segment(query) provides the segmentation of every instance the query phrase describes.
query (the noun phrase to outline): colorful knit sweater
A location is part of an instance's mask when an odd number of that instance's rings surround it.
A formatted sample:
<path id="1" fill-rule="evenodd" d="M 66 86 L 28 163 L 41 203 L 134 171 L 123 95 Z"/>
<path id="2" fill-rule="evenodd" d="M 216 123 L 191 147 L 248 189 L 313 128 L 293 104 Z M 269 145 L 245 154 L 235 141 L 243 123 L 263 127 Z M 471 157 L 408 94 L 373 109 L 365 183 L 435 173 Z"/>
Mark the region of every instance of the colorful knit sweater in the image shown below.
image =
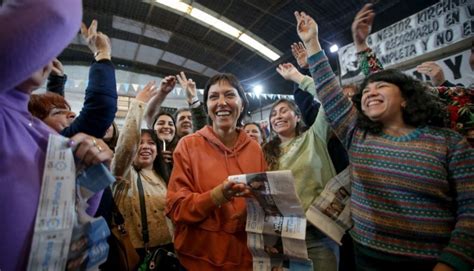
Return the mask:
<path id="1" fill-rule="evenodd" d="M 356 108 L 344 97 L 341 89 L 324 53 L 319 52 L 308 59 L 318 94 L 332 127 L 348 150 L 352 167 L 352 200 L 351 205 L 354 224 L 352 235 L 356 242 L 376 250 L 398 255 L 403 255 L 423 259 L 431 259 L 446 263 L 458 270 L 471 270 L 474 260 L 474 150 L 461 135 L 449 129 L 430 127 L 419 127 L 407 135 L 399 137 L 394 137 L 387 135 L 374 135 L 358 128 L 356 124 L 357 114 Z"/>

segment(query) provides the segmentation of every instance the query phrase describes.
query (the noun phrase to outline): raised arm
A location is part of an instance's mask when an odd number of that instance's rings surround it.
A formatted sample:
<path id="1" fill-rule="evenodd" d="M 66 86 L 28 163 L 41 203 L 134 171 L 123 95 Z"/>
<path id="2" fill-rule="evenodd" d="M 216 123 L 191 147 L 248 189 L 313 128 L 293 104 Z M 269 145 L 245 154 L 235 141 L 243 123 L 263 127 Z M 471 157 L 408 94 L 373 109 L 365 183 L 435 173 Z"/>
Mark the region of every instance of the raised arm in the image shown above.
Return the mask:
<path id="1" fill-rule="evenodd" d="M 295 12 L 295 16 L 297 20 L 297 28 L 298 34 L 305 45 L 309 54 L 308 62 L 316 88 L 317 95 L 320 100 L 326 114 L 328 120 L 334 131 L 347 149 L 349 147 L 351 136 L 355 126 L 357 113 L 351 102 L 345 97 L 341 88 L 330 66 L 327 58 L 321 48 L 318 38 L 318 28 L 316 22 L 309 16 L 304 13 Z"/>
<path id="2" fill-rule="evenodd" d="M 353 22 L 351 27 L 354 44 L 356 48 L 357 56 L 359 64 L 365 76 L 384 69 L 381 63 L 377 58 L 375 54 L 369 46 L 368 47 L 367 39 L 371 31 L 375 15 L 371 4 L 366 4 L 356 15 Z"/>
<path id="3" fill-rule="evenodd" d="M 111 170 L 113 175 L 127 179 L 127 175 L 138 150 L 141 136 L 141 124 L 146 105 L 149 100 L 156 95 L 158 91 L 154 87 L 154 85 L 149 83 L 146 87 L 137 94 L 135 99 L 132 100 L 130 107 L 125 120 L 124 126 L 119 136 L 117 143 L 115 155 L 112 161 L 112 165 Z"/>
<path id="4" fill-rule="evenodd" d="M 89 74 L 89 82 L 85 92 L 85 98 L 83 106 L 79 115 L 68 128 L 64 129 L 61 134 L 67 137 L 71 136 L 79 132 L 83 132 L 99 138 L 102 138 L 114 120 L 117 109 L 117 94 L 116 87 L 115 70 L 111 60 L 111 44 L 109 38 L 104 34 L 97 31 L 97 21 L 93 20 L 89 28 L 82 24 L 81 31 L 82 35 L 87 42 L 89 48 L 94 55 L 95 60 L 90 69 Z"/>
<path id="5" fill-rule="evenodd" d="M 48 77 L 46 89 L 49 92 L 55 93 L 64 97 L 64 93 L 65 85 L 67 81 L 67 76 L 64 72 L 63 65 L 57 58 L 53 60 L 53 64 L 51 72 L 49 76 Z"/>
<path id="6" fill-rule="evenodd" d="M 191 110 L 192 119 L 194 131 L 199 130 L 207 124 L 207 115 L 203 104 L 199 100 L 197 95 L 196 86 L 195 82 L 191 79 L 187 78 L 184 72 L 179 72 L 181 73 L 176 76 L 179 83 L 186 94 L 186 99 L 189 106 Z"/>
<path id="7" fill-rule="evenodd" d="M 276 70 L 284 79 L 295 82 L 298 86 L 298 89 L 294 91 L 295 102 L 300 110 L 301 111 L 303 120 L 307 126 L 312 126 L 315 120 L 319 110 L 320 104 L 314 100 L 315 90 L 315 86 L 313 81 L 311 77 L 305 76 L 298 71 L 291 63 L 285 63 L 279 65 Z"/>
<path id="8" fill-rule="evenodd" d="M 160 86 L 157 94 L 149 102 L 145 114 L 144 118 L 148 128 L 153 129 L 153 123 L 159 114 L 161 105 L 167 96 L 174 88 L 176 84 L 176 76 L 167 76 L 160 81 Z M 155 83 L 156 82 L 152 81 L 147 84 L 148 87 L 151 83 L 154 87 Z"/>
<path id="9" fill-rule="evenodd" d="M 40 69 L 55 58 L 70 42 L 76 34 L 79 28 L 82 17 L 82 0 L 18 0 L 16 1 L 4 1 L 3 5 L 0 9 L 0 24 L 1 28 L 0 41 L 0 83 L 1 81 L 0 92 L 8 90 L 17 86 L 25 80 L 36 71 Z"/>

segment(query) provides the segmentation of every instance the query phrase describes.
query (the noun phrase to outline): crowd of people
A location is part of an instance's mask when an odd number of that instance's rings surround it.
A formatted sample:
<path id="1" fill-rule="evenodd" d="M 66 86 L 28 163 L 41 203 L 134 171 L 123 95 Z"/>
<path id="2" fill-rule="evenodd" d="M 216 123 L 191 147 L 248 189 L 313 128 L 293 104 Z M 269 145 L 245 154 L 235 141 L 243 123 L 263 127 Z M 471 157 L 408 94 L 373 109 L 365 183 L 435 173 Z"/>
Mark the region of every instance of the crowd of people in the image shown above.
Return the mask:
<path id="1" fill-rule="evenodd" d="M 294 100 L 280 99 L 273 103 L 268 120 L 270 131 L 268 135 L 258 122 L 245 122 L 248 103 L 244 89 L 233 74 L 220 73 L 210 78 L 204 88 L 203 101 L 198 99 L 196 83 L 183 72 L 164 77 L 159 84 L 151 81 L 133 98 L 121 129 L 114 122 L 117 105 L 117 91 L 110 38 L 98 30 L 99 24 L 94 19 L 89 27 L 82 23 L 82 0 L 25 0 L 6 2 L 0 9 L 0 81 L 0 158 L 0 204 L 1 228 L 0 270 L 27 270 L 37 215 L 45 172 L 53 169 L 45 164 L 50 134 L 66 137 L 79 169 L 104 163 L 116 180 L 113 185 L 93 195 L 88 201 L 87 213 L 92 216 L 103 216 L 110 227 L 112 212 L 120 212 L 131 243 L 142 263 L 157 248 L 176 253 L 181 270 L 253 270 L 252 255 L 247 244 L 246 221 L 246 198 L 252 197 L 251 186 L 229 180 L 228 176 L 277 170 L 290 170 L 294 177 L 294 187 L 302 208 L 305 212 L 332 178 L 349 166 L 352 192 L 350 209 L 354 226 L 346 235 L 342 247 L 309 223 L 305 232 L 307 252 L 315 270 L 473 270 L 474 263 L 474 89 L 453 84 L 445 79 L 441 68 L 434 62 L 422 62 L 416 69 L 432 78 L 433 85 L 428 85 L 396 69 L 384 69 L 367 42 L 375 16 L 371 5 L 367 4 L 356 14 L 351 28 L 359 62 L 366 77 L 356 85 L 340 85 L 319 42 L 319 26 L 311 16 L 303 12 L 295 12 L 297 33 L 301 41 L 290 46 L 300 70 L 291 63 L 280 63 L 275 72 L 298 86 L 294 93 Z M 79 29 L 90 50 L 92 62 L 83 106 L 79 114 L 72 112 L 64 90 L 67 77 L 59 60 L 55 59 L 71 41 Z M 174 115 L 159 109 L 178 83 L 184 91 L 189 107 L 178 109 Z M 116 270 L 119 255 L 111 253 L 100 270 Z M 47 92 L 43 94 L 32 93 L 47 80 Z"/>

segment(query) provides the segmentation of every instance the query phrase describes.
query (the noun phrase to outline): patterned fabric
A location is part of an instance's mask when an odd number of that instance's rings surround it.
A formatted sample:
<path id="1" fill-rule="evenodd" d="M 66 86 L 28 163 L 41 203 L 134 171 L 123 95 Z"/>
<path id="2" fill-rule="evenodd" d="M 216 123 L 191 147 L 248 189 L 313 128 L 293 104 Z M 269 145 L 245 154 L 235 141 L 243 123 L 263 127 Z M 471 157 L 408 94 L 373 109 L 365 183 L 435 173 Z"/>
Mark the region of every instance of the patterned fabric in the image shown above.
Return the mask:
<path id="1" fill-rule="evenodd" d="M 432 87 L 431 91 L 436 92 L 447 107 L 447 118 L 450 124 L 450 127 L 461 134 L 466 135 L 472 140 L 474 140 L 474 88 L 467 88 L 460 86 L 447 87 L 445 86 L 439 86 L 437 87 Z M 369 48 L 365 50 L 357 53 L 358 61 L 365 76 L 384 69 L 382 64 L 377 58 L 375 53 Z M 470 141 L 472 146 L 474 146 L 474 141 Z"/>
<path id="2" fill-rule="evenodd" d="M 358 62 L 364 75 L 367 76 L 378 71 L 383 70 L 383 66 L 376 56 L 375 52 L 370 48 L 365 49 L 365 50 L 358 52 L 357 53 Z"/>
<path id="3" fill-rule="evenodd" d="M 374 135 L 360 129 L 356 125 L 357 110 L 343 95 L 342 91 L 324 53 L 320 52 L 308 59 L 318 94 L 331 125 L 348 150 L 352 167 L 352 191 L 351 208 L 354 225 L 352 236 L 356 242 L 376 250 L 396 255 L 404 255 L 420 259 L 437 260 L 451 265 L 457 270 L 471 270 L 474 262 L 474 151 L 462 136 L 448 128 L 419 127 L 404 136 Z"/>
<path id="4" fill-rule="evenodd" d="M 172 242 L 171 234 L 168 227 L 167 220 L 164 214 L 166 194 L 167 192 L 166 184 L 161 176 L 160 176 L 153 170 L 149 170 L 143 169 L 138 173 L 132 165 L 133 160 L 136 155 L 141 136 L 140 129 L 146 104 L 134 99 L 131 103 L 130 108 L 126 116 L 123 129 L 118 139 L 115 156 L 112 162 L 112 171 L 113 175 L 120 177 L 121 181 L 127 182 L 129 189 L 123 201 L 119 203 L 118 207 L 125 220 L 125 227 L 129 233 L 131 242 L 135 248 L 144 248 L 142 233 L 139 195 L 137 183 L 138 175 L 140 173 L 145 196 L 146 208 L 149 236 L 149 247 L 154 247 Z"/>

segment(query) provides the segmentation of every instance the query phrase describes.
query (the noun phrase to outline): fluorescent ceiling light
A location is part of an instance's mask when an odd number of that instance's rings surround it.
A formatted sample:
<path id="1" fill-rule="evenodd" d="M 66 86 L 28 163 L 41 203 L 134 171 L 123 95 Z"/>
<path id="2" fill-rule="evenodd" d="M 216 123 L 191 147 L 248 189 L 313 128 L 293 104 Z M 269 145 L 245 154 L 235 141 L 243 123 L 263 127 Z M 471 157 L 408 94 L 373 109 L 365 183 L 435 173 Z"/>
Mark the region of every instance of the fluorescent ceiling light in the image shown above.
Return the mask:
<path id="1" fill-rule="evenodd" d="M 241 31 L 234 27 L 228 24 L 221 20 L 217 19 L 217 20 L 214 25 L 211 25 L 215 28 L 235 38 L 237 38 L 241 33 Z"/>
<path id="2" fill-rule="evenodd" d="M 181 12 L 185 13 L 189 13 L 190 8 L 192 8 L 191 6 L 185 3 L 178 0 L 154 0 L 158 3 L 169 7 Z"/>
<path id="3" fill-rule="evenodd" d="M 193 17 L 209 25 L 213 26 L 216 22 L 218 19 L 215 17 L 201 10 L 196 8 L 192 8 L 190 13 L 189 14 Z"/>
<path id="4" fill-rule="evenodd" d="M 250 36 L 251 35 L 244 34 L 245 31 L 241 27 L 237 28 L 221 20 L 204 10 L 199 8 L 194 7 L 178 0 L 155 0 L 155 2 L 171 9 L 181 15 L 184 15 L 181 13 L 189 14 L 192 19 L 204 25 L 214 28 L 220 32 L 235 38 L 245 46 L 273 61 L 277 60 L 280 56 L 280 52 L 276 52 L 271 49 Z"/>
<path id="5" fill-rule="evenodd" d="M 277 60 L 280 56 L 264 45 L 246 34 L 242 34 L 239 38 L 242 42 L 253 48 L 273 61 Z"/>
<path id="6" fill-rule="evenodd" d="M 233 37 L 237 38 L 241 33 L 238 29 L 219 19 L 197 8 L 192 7 L 191 11 L 189 15 L 198 20 L 229 35 Z"/>

